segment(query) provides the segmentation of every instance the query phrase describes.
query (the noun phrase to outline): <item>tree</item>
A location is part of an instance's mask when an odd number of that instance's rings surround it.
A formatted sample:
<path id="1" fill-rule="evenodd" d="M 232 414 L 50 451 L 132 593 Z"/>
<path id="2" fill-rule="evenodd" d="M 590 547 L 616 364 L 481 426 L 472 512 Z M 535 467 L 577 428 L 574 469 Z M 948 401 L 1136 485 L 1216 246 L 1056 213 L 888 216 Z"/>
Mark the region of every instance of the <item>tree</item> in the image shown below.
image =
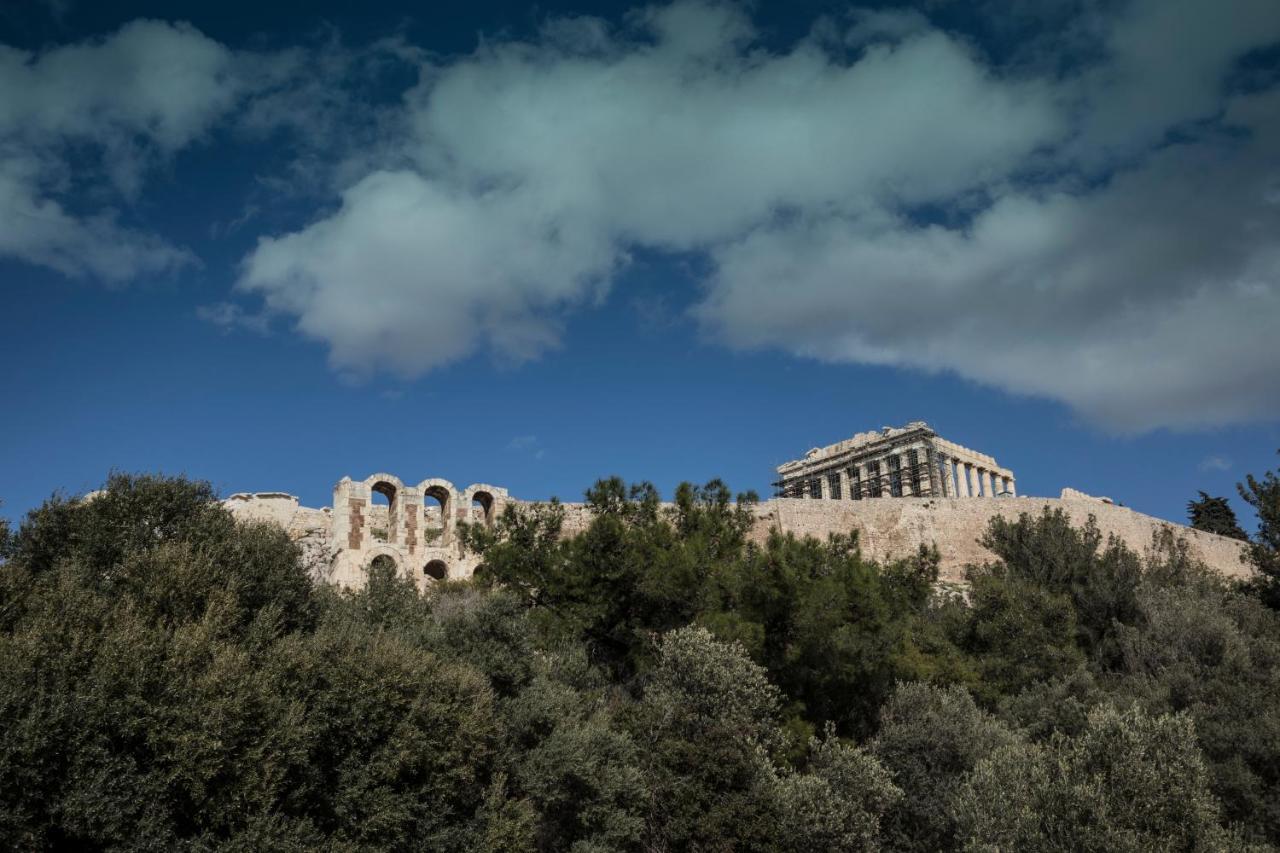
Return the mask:
<path id="1" fill-rule="evenodd" d="M 879 732 L 869 745 L 870 754 L 883 764 L 905 796 L 890 808 L 885 821 L 885 838 L 890 849 L 928 851 L 956 849 L 955 822 L 949 806 L 952 794 L 979 761 L 1001 747 L 1019 743 L 1021 738 L 1005 724 L 978 708 L 967 691 L 960 687 L 942 688 L 914 683 L 899 686 L 883 707 Z"/>
<path id="2" fill-rule="evenodd" d="M 205 484 L 178 478 L 112 476 L 103 492 L 88 500 L 52 499 L 23 520 L 11 556 L 0 568 L 0 779 L 0 846 L 9 849 L 203 849 L 222 845 L 247 849 L 378 848 L 478 849 L 492 836 L 517 847 L 527 809 L 507 794 L 496 768 L 502 728 L 495 695 L 485 674 L 427 649 L 431 634 L 417 628 L 403 584 L 376 576 L 366 590 L 347 594 L 313 586 L 292 543 L 280 528 L 237 524 Z"/>
<path id="3" fill-rule="evenodd" d="M 1189 715 L 1149 716 L 1135 707 L 1125 710 L 1103 705 L 1090 713 L 1086 731 L 1076 738 L 1058 734 L 1044 746 L 1022 743 L 1002 747 L 980 762 L 952 799 L 962 841 L 971 850 L 1104 851 L 1135 853 L 1152 850 L 1220 851 L 1245 849 L 1242 843 L 1222 829 L 1218 804 L 1209 790 L 1208 773 L 1195 741 L 1195 727 Z"/>
<path id="4" fill-rule="evenodd" d="M 965 631 L 958 639 L 961 647 L 972 656 L 978 676 L 974 685 L 975 693 L 990 707 L 1003 697 L 1013 695 L 1037 682 L 1066 675 L 1084 663 L 1084 657 L 1077 644 L 1076 612 L 1071 598 L 1063 592 L 1054 592 L 1012 573 L 1000 564 L 968 570 L 970 608 Z"/>
<path id="5" fill-rule="evenodd" d="M 901 796 L 885 769 L 865 751 L 840 742 L 829 727 L 823 738 L 810 740 L 807 772 L 797 773 L 779 766 L 775 759 L 783 743 L 777 726 L 782 695 L 739 644 L 718 641 L 706 630 L 696 626 L 670 631 L 658 641 L 657 660 L 632 724 L 651 786 L 648 850 L 751 850 L 851 851 L 878 849 L 880 821 L 886 809 Z"/>
<path id="6" fill-rule="evenodd" d="M 807 773 L 781 773 L 774 787 L 774 798 L 778 804 L 780 849 L 802 853 L 828 853 L 832 851 L 865 851 L 880 849 L 882 819 L 888 809 L 902 798 L 902 791 L 894 785 L 888 771 L 864 750 L 841 742 L 835 735 L 834 728 L 828 725 L 823 737 L 810 739 Z"/>
<path id="7" fill-rule="evenodd" d="M 10 524 L 7 519 L 0 518 L 0 561 L 4 560 L 8 554 L 11 536 Z M 0 506 L 3 506 L 2 502 L 0 502 Z"/>
<path id="8" fill-rule="evenodd" d="M 991 519 L 981 543 L 998 556 L 1008 577 L 1022 579 L 1050 593 L 1067 595 L 1076 610 L 1076 641 L 1091 658 L 1106 665 L 1114 661 L 1114 637 L 1117 625 L 1131 624 L 1142 616 L 1137 602 L 1137 591 L 1142 572 L 1141 558 L 1119 540 L 1111 536 L 1105 543 L 1092 515 L 1082 528 L 1074 528 L 1062 509 L 1046 510 L 1036 518 L 1024 512 L 1014 523 L 998 516 Z"/>
<path id="9" fill-rule="evenodd" d="M 1253 598 L 1230 590 L 1220 578 L 1207 575 L 1174 585 L 1145 584 L 1139 595 L 1144 615 L 1141 625 L 1126 627 L 1119 636 L 1121 665 L 1111 689 L 1117 701 L 1139 701 L 1149 713 L 1187 713 L 1195 722 L 1195 735 L 1207 762 L 1212 790 L 1220 799 L 1227 818 L 1243 826 L 1252 837 L 1280 843 L 1280 617 Z"/>
<path id="10" fill-rule="evenodd" d="M 1251 474 L 1247 476 L 1246 482 L 1237 486 L 1241 497 L 1252 506 L 1258 518 L 1258 528 L 1249 547 L 1248 558 L 1257 572 L 1257 576 L 1248 583 L 1247 588 L 1256 595 L 1270 608 L 1280 611 L 1280 478 L 1275 471 L 1268 471 L 1260 480 Z"/>
<path id="11" fill-rule="evenodd" d="M 1188 516 L 1191 528 L 1246 541 L 1249 537 L 1239 525 L 1235 514 L 1225 497 L 1213 497 L 1203 491 L 1199 491 L 1200 499 L 1188 502 Z"/>

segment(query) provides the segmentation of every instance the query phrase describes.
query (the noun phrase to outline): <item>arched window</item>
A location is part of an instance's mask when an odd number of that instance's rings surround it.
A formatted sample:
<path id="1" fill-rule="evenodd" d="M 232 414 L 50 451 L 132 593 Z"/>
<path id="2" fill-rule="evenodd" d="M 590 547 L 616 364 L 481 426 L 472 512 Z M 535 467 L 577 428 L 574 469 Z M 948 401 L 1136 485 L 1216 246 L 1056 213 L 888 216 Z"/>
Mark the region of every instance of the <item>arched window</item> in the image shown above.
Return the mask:
<path id="1" fill-rule="evenodd" d="M 471 520 L 482 524 L 487 527 L 492 526 L 494 519 L 495 500 L 492 494 L 486 491 L 476 491 L 472 495 Z"/>
<path id="2" fill-rule="evenodd" d="M 389 572 L 394 573 L 396 568 L 396 564 L 393 558 L 387 555 L 383 554 L 373 558 L 369 565 L 369 572 Z"/>
<path id="3" fill-rule="evenodd" d="M 385 481 L 380 481 L 371 485 L 371 502 L 369 518 L 369 525 L 370 535 L 373 541 L 386 543 L 393 541 L 391 533 L 396 521 L 394 515 L 396 507 L 395 501 L 397 492 L 396 487 Z"/>
<path id="4" fill-rule="evenodd" d="M 423 531 L 424 541 L 429 545 L 441 545 L 446 543 L 449 524 L 449 517 L 452 510 L 449 491 L 442 486 L 435 485 L 425 488 L 423 497 L 424 517 L 424 526 Z"/>
<path id="5" fill-rule="evenodd" d="M 448 572 L 447 566 L 444 561 L 436 559 L 428 562 L 423 570 L 425 575 L 438 581 L 446 579 Z"/>

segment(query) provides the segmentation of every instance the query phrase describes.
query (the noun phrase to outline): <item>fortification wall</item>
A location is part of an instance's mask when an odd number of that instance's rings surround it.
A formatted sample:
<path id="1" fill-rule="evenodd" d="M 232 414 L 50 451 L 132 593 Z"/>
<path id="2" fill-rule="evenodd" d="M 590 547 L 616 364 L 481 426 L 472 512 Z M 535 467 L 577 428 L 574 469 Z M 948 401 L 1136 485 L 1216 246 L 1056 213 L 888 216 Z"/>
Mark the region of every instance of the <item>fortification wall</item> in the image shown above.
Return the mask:
<path id="1" fill-rule="evenodd" d="M 772 529 L 824 538 L 833 533 L 846 533 L 856 529 L 864 553 L 879 560 L 910 555 L 922 545 L 937 544 L 941 554 L 940 574 L 943 581 L 962 581 L 964 566 L 994 559 L 994 555 L 978 542 L 992 517 L 999 516 L 1015 521 L 1022 512 L 1037 516 L 1046 509 L 1061 509 L 1077 527 L 1093 515 L 1103 536 L 1114 535 L 1140 554 L 1148 552 L 1157 531 L 1168 528 L 1187 541 L 1191 554 L 1227 577 L 1243 577 L 1250 571 L 1240 558 L 1245 547 L 1239 541 L 1178 525 L 1095 499 L 1017 498 L 888 498 L 838 502 L 797 499 L 775 499 L 761 503 L 756 512 L 757 522 L 751 536 L 761 542 Z"/>
<path id="2" fill-rule="evenodd" d="M 1187 541 L 1192 555 L 1228 577 L 1244 577 L 1251 571 L 1241 559 L 1244 543 L 1166 521 L 1072 490 L 1064 490 L 1064 498 L 1017 497 L 969 498 L 875 498 L 851 501 L 775 498 L 757 504 L 751 539 L 762 544 L 773 529 L 825 540 L 830 534 L 857 531 L 863 554 L 881 561 L 912 555 L 922 545 L 937 545 L 941 554 L 940 580 L 962 582 L 964 566 L 995 559 L 979 542 L 993 516 L 1015 520 L 1023 513 L 1038 515 L 1046 509 L 1062 509 L 1076 526 L 1082 526 L 1092 514 L 1103 536 L 1115 535 L 1141 555 L 1149 551 L 1156 531 L 1168 529 Z M 573 535 L 586 528 L 592 518 L 585 504 L 566 504 L 565 509 L 565 534 Z"/>
<path id="3" fill-rule="evenodd" d="M 1245 544 L 1232 539 L 1198 531 L 1066 489 L 1062 498 L 887 498 L 854 500 L 770 499 L 757 505 L 751 539 L 762 543 L 773 530 L 824 539 L 831 534 L 857 532 L 864 554 L 880 560 L 909 556 L 922 545 L 937 545 L 941 555 L 940 573 L 942 581 L 962 582 L 964 566 L 993 559 L 993 555 L 978 543 L 993 515 L 1015 520 L 1022 513 L 1037 515 L 1047 509 L 1062 509 L 1075 525 L 1083 525 L 1092 514 L 1104 536 L 1113 534 L 1139 553 L 1147 553 L 1158 530 L 1169 529 L 1187 542 L 1192 555 L 1223 575 L 1244 578 L 1250 571 L 1241 558 Z M 463 553 L 456 539 L 433 542 L 411 553 L 397 544 L 371 540 L 355 551 L 344 547 L 332 510 L 300 507 L 297 498 L 280 492 L 234 495 L 224 503 L 240 519 L 278 523 L 301 547 L 317 578 L 348 586 L 361 585 L 370 561 L 379 555 L 390 557 L 400 569 L 426 587 L 434 580 L 423 572 L 427 564 L 440 560 L 450 578 L 470 577 L 480 563 L 477 555 Z M 592 516 L 584 504 L 565 504 L 564 534 L 571 537 L 589 525 Z M 385 525 L 387 507 L 369 507 L 371 528 Z M 485 514 L 467 507 L 460 514 L 474 523 L 484 523 Z"/>

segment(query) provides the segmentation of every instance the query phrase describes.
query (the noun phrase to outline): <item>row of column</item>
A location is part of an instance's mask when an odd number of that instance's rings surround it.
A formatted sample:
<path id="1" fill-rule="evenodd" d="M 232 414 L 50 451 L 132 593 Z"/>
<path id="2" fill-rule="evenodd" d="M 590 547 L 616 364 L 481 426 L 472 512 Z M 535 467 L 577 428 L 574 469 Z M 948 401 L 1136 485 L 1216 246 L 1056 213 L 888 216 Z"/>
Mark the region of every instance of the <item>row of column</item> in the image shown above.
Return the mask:
<path id="1" fill-rule="evenodd" d="M 966 461 L 951 457 L 939 457 L 947 493 L 951 497 L 990 497 L 1006 492 L 1016 497 L 1016 484 L 1014 479 Z M 874 477 L 878 477 L 881 485 L 881 496 L 892 496 L 891 487 L 892 477 L 897 474 L 901 487 L 901 496 L 924 496 L 927 488 L 924 484 L 930 482 L 928 476 L 921 479 L 921 495 L 917 495 L 909 464 L 900 461 L 898 470 L 891 470 L 888 465 L 889 456 L 873 460 L 881 464 L 878 475 L 871 475 L 869 463 L 859 463 L 859 490 L 866 490 Z M 835 499 L 828 472 L 811 477 L 801 479 L 801 494 L 809 494 L 809 482 L 816 478 L 819 487 L 818 498 Z M 850 466 L 838 469 L 839 499 L 854 499 L 853 484 L 849 475 Z"/>
<path id="2" fill-rule="evenodd" d="M 890 454 L 857 464 L 859 476 L 858 485 L 863 497 L 872 479 L 878 477 L 881 485 L 881 496 L 891 496 L 892 476 L 898 476 L 901 488 L 901 496 L 917 496 L 909 458 L 906 453 L 897 454 L 899 461 L 899 468 L 895 470 L 889 467 L 889 459 L 895 454 Z M 818 475 L 801 479 L 801 494 L 808 494 L 808 483 L 816 478 L 819 485 L 818 497 L 831 500 L 835 497 L 829 481 L 830 473 L 822 473 Z M 848 471 L 854 466 L 842 466 L 837 472 L 840 499 L 853 499 L 852 482 Z M 932 484 L 926 466 L 921 481 L 921 496 L 926 495 Z M 873 476 L 870 472 L 870 462 L 880 463 L 879 473 Z"/>
<path id="3" fill-rule="evenodd" d="M 956 497 L 992 496 L 1006 492 L 1016 496 L 1015 482 L 1013 478 L 1000 475 L 995 472 L 953 457 L 942 457 L 942 464 L 947 481 L 949 495 Z"/>

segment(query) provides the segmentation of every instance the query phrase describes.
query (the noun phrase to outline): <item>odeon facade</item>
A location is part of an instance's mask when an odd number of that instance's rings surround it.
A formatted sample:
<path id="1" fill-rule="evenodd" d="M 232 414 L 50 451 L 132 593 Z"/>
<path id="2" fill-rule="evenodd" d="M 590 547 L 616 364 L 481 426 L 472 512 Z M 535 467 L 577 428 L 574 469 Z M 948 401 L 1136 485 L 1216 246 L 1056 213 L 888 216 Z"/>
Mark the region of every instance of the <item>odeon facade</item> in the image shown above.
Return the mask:
<path id="1" fill-rule="evenodd" d="M 422 588 L 440 580 L 471 578 L 480 562 L 479 556 L 464 551 L 459 538 L 459 524 L 492 525 L 509 500 L 507 489 L 479 482 L 460 489 L 444 478 L 428 478 L 410 486 L 394 475 L 382 471 L 357 482 L 345 476 L 334 488 L 332 510 L 332 543 L 334 550 L 331 579 L 342 586 L 362 587 L 375 560 L 389 560 L 402 575 L 413 577 Z M 375 504 L 375 495 L 386 499 Z"/>

